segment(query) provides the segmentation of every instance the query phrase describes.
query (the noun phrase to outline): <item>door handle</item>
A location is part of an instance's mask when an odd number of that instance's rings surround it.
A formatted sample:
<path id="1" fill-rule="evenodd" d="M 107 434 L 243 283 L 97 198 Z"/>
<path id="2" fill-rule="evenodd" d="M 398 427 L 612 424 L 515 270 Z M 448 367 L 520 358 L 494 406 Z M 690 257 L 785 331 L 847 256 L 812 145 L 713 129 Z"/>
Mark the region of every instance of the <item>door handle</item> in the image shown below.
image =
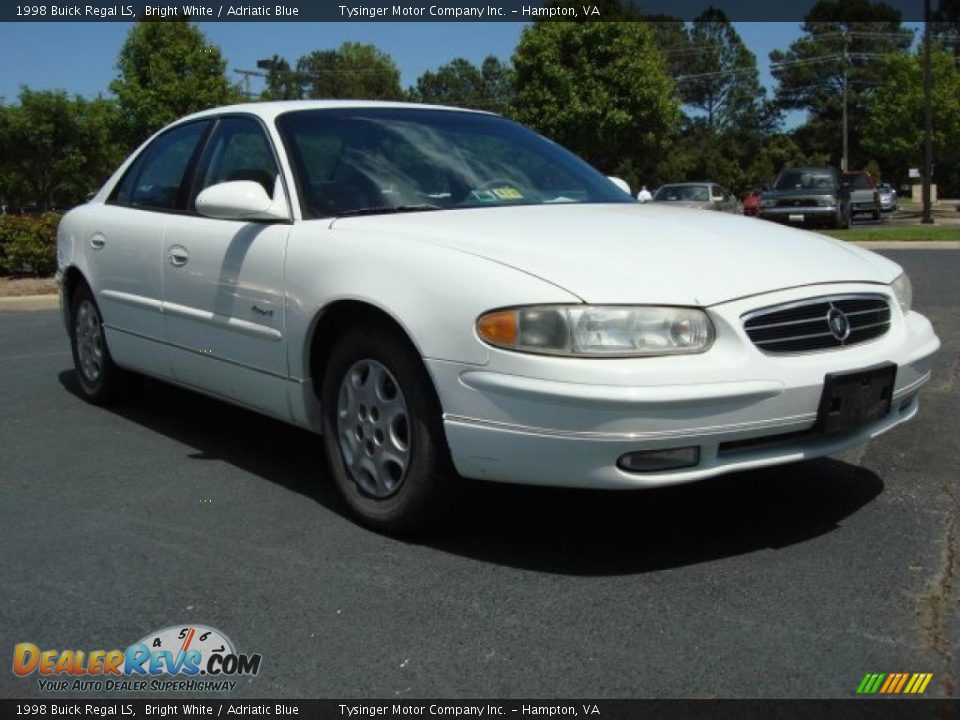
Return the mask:
<path id="1" fill-rule="evenodd" d="M 176 267 L 181 267 L 186 265 L 189 260 L 189 255 L 186 249 L 181 246 L 173 246 L 168 253 L 168 257 L 170 264 Z"/>
<path id="2" fill-rule="evenodd" d="M 106 243 L 105 238 L 101 235 L 98 234 L 91 237 L 89 241 L 90 246 L 95 250 L 99 250 L 103 248 Z"/>

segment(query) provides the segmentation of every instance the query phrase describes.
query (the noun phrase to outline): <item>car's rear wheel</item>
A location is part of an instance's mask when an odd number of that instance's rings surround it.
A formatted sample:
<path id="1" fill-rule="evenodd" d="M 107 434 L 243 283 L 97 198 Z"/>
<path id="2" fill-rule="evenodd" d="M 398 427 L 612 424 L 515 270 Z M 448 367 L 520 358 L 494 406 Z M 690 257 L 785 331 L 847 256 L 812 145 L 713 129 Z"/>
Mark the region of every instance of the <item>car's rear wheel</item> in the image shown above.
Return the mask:
<path id="1" fill-rule="evenodd" d="M 82 394 L 90 402 L 96 404 L 105 404 L 115 399 L 126 384 L 127 378 L 126 373 L 114 363 L 108 348 L 101 314 L 92 293 L 86 284 L 80 284 L 73 293 L 70 302 L 70 335 L 74 365 Z"/>
<path id="2" fill-rule="evenodd" d="M 419 355 L 403 335 L 387 325 L 372 325 L 350 329 L 339 339 L 328 360 L 322 386 L 322 420 L 324 440 L 332 477 L 353 513 L 363 523 L 385 532 L 404 533 L 423 529 L 438 518 L 448 497 L 453 474 L 442 426 L 441 410 L 433 386 Z"/>

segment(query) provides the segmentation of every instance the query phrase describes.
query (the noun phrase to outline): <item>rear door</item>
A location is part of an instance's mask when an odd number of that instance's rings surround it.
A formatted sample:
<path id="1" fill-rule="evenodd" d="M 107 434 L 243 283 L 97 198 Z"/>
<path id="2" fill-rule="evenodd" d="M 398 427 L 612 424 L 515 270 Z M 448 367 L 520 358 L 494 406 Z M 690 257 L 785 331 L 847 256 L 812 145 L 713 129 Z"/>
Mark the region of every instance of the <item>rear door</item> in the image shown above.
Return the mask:
<path id="1" fill-rule="evenodd" d="M 188 190 L 187 181 L 205 135 L 211 125 L 210 121 L 202 120 L 174 127 L 155 138 L 130 166 L 105 203 L 96 213 L 91 213 L 92 220 L 86 229 L 87 267 L 103 318 L 110 348 L 115 361 L 123 366 L 158 375 L 169 376 L 169 365 L 161 344 L 165 336 L 162 308 L 162 242 L 165 223 L 172 213 L 179 212 Z"/>

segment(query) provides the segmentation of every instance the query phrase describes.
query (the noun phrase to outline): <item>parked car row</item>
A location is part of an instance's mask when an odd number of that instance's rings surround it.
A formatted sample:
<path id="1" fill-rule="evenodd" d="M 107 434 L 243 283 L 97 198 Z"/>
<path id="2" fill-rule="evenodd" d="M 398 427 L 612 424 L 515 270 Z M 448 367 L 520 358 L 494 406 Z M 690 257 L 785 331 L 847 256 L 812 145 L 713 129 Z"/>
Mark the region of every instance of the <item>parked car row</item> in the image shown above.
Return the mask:
<path id="1" fill-rule="evenodd" d="M 831 166 L 786 168 L 780 173 L 772 189 L 750 191 L 744 204 L 744 214 L 782 223 L 803 226 L 824 226 L 838 228 L 849 228 L 852 219 L 858 215 L 868 215 L 878 221 L 882 212 L 896 210 L 896 193 L 890 185 L 878 185 L 867 171 L 851 171 L 838 173 Z"/>
<path id="2" fill-rule="evenodd" d="M 733 213 L 799 226 L 825 226 L 846 229 L 856 215 L 867 215 L 878 221 L 882 213 L 897 210 L 896 191 L 888 184 L 877 184 L 867 171 L 851 171 L 840 173 L 830 167 L 812 167 L 785 168 L 772 186 L 763 185 L 752 189 L 745 193 L 741 202 L 731 193 L 719 184 L 707 181 L 665 184 L 649 195 L 645 190 L 638 198 L 642 202 L 669 203 L 673 206 Z"/>

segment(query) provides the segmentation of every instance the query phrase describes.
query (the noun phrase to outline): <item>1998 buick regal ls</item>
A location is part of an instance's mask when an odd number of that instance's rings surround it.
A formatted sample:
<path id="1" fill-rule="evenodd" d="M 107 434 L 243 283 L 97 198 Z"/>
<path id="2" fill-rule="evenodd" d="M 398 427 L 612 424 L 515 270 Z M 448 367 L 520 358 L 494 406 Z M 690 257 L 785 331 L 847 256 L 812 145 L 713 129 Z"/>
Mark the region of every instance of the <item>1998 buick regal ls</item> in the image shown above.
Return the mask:
<path id="1" fill-rule="evenodd" d="M 637 203 L 611 181 L 551 141 L 496 115 L 452 109 L 390 103 L 313 101 L 240 105 L 190 115 L 157 133 L 129 158 L 91 201 L 65 215 L 58 233 L 62 305 L 82 392 L 95 404 L 114 398 L 130 371 L 165 379 L 323 434 L 332 476 L 358 518 L 385 531 L 411 529 L 432 516 L 455 475 L 506 482 L 599 488 L 639 488 L 696 480 L 743 469 L 802 460 L 861 444 L 912 417 L 939 341 L 927 319 L 911 310 L 911 283 L 895 263 L 867 251 L 817 234 L 738 217 Z"/>

